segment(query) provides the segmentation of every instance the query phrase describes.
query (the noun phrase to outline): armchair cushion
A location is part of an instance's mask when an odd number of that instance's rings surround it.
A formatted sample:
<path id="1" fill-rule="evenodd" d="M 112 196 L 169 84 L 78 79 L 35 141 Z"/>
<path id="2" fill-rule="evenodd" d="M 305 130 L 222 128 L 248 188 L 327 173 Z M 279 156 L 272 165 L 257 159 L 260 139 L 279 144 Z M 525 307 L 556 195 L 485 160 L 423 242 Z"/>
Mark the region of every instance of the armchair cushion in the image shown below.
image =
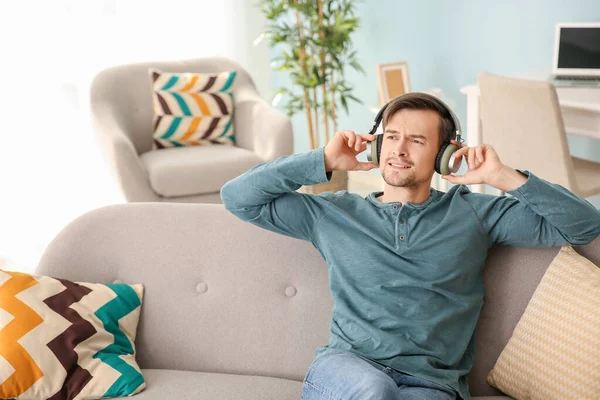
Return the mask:
<path id="1" fill-rule="evenodd" d="M 152 151 L 145 153 L 140 156 L 148 172 L 151 186 L 154 191 L 163 197 L 172 197 L 214 193 L 218 193 L 225 183 L 258 164 L 264 162 L 256 153 L 236 146 L 229 146 L 216 145 L 212 146 L 199 146 L 163 149 L 159 151 Z"/>
<path id="2" fill-rule="evenodd" d="M 236 71 L 229 71 L 217 73 L 170 73 L 151 68 L 149 70 L 152 80 L 152 89 L 154 116 L 153 121 L 153 150 L 171 147 L 196 146 L 218 144 L 234 145 L 235 141 L 234 135 L 233 118 L 234 105 L 232 87 L 236 77 Z"/>
<path id="3" fill-rule="evenodd" d="M 135 339 L 141 308 L 144 287 L 140 284 L 132 285 L 120 283 L 108 284 L 76 282 L 39 275 L 34 275 L 0 270 L 0 398 L 33 399 L 51 399 L 77 398 L 93 399 L 128 396 L 142 391 L 146 384 L 135 358 Z"/>
<path id="4" fill-rule="evenodd" d="M 540 400 L 567 399 L 585 399 L 600 398 L 600 268 L 568 246 L 564 246 L 554 258 L 533 295 L 507 344 L 487 378 L 488 383 L 516 399 Z"/>

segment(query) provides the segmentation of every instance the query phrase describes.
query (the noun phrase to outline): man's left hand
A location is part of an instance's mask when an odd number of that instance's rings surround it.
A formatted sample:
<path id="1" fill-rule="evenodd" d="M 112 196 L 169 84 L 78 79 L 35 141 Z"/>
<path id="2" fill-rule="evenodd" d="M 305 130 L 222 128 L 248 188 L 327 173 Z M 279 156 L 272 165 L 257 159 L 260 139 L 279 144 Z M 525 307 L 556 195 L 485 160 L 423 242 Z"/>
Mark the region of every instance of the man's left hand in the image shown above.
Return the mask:
<path id="1" fill-rule="evenodd" d="M 455 154 L 455 157 L 465 157 L 467 162 L 468 170 L 463 176 L 456 176 L 449 174 L 441 177 L 454 184 L 486 184 L 505 192 L 515 189 L 527 181 L 527 177 L 514 169 L 503 164 L 500 160 L 498 155 L 492 146 L 488 144 L 482 144 L 475 147 L 464 146 L 453 140 L 451 142 L 459 147 Z"/>
<path id="2" fill-rule="evenodd" d="M 492 146 L 488 144 L 482 144 L 475 147 L 464 146 L 453 140 L 450 143 L 457 145 L 459 148 L 454 155 L 455 157 L 464 157 L 468 167 L 468 171 L 463 176 L 455 176 L 450 174 L 441 176 L 445 179 L 454 184 L 490 184 L 493 180 L 493 176 L 498 175 L 504 166 L 501 162 L 496 152 Z"/>

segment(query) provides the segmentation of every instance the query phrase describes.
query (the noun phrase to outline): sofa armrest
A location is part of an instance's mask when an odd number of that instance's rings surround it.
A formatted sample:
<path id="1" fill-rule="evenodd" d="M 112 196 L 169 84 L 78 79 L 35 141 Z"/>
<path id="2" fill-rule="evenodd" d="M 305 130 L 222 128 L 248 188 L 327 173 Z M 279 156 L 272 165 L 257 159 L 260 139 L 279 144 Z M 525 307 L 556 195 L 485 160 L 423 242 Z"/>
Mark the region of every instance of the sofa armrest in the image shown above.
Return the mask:
<path id="1" fill-rule="evenodd" d="M 147 201 L 159 201 L 159 197 L 151 188 L 148 174 L 133 144 L 115 119 L 109 105 L 105 104 L 94 104 L 92 111 L 92 120 L 93 126 L 113 176 L 118 183 L 128 202 Z"/>
<path id="2" fill-rule="evenodd" d="M 253 151 L 266 161 L 271 161 L 285 155 L 291 155 L 293 151 L 293 130 L 290 118 L 282 112 L 274 108 L 255 92 L 248 89 L 236 95 L 235 104 L 236 144 L 240 147 Z"/>

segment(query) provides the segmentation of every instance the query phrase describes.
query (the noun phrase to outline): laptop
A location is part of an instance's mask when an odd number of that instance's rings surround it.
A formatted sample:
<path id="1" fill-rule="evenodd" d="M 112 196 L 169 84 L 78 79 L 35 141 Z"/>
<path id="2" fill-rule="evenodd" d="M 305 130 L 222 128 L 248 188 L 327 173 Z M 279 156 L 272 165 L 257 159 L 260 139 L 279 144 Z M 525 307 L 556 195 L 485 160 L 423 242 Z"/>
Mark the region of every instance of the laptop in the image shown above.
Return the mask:
<path id="1" fill-rule="evenodd" d="M 556 23 L 555 40 L 552 75 L 550 81 L 556 86 L 583 87 L 600 87 L 600 22 L 593 23 L 587 22 L 580 22 L 576 23 Z"/>

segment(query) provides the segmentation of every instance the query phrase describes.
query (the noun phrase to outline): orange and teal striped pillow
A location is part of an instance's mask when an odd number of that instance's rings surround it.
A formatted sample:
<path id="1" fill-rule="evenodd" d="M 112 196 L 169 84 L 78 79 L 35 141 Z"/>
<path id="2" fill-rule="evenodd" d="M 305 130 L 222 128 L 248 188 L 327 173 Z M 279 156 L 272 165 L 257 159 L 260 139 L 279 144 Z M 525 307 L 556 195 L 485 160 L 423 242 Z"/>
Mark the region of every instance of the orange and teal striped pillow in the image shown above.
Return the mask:
<path id="1" fill-rule="evenodd" d="M 216 144 L 235 145 L 233 122 L 233 94 L 232 89 L 236 76 L 236 71 L 230 71 L 213 74 L 191 73 L 171 73 L 150 69 L 152 84 L 154 115 L 153 126 L 153 149 L 157 149 L 195 145 L 209 145 Z"/>
<path id="2" fill-rule="evenodd" d="M 128 396 L 138 393 L 147 386 L 135 359 L 135 339 L 143 296 L 143 285 L 85 283 L 15 272 L 0 270 L 0 398 L 69 400 L 74 399 L 93 399 Z"/>

